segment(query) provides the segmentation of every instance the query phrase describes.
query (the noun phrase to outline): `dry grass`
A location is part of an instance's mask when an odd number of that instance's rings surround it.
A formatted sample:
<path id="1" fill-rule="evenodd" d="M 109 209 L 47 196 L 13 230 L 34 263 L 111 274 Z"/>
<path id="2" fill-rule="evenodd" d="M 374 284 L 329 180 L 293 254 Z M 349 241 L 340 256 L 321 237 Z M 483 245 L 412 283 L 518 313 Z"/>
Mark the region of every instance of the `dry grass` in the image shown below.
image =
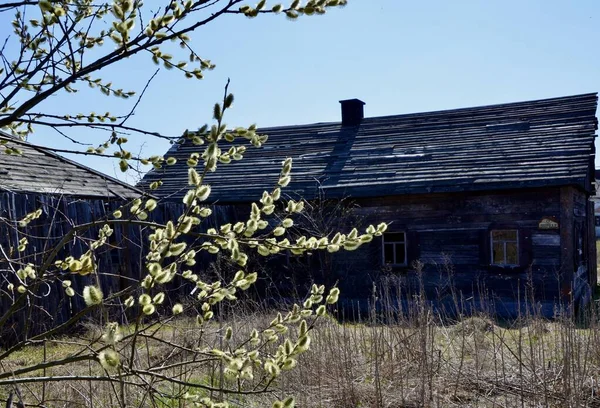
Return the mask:
<path id="1" fill-rule="evenodd" d="M 567 322 L 547 322 L 532 320 L 518 327 L 501 328 L 485 318 L 473 317 L 454 325 L 439 325 L 432 321 L 426 325 L 411 327 L 410 322 L 397 322 L 391 325 L 338 325 L 330 323 L 315 334 L 315 347 L 302 366 L 294 375 L 296 380 L 290 382 L 302 406 L 330 407 L 368 406 L 373 407 L 461 406 L 484 407 L 548 406 L 588 406 L 600 403 L 596 395 L 596 382 L 600 375 L 599 333 L 595 328 L 579 329 Z"/>
<path id="2" fill-rule="evenodd" d="M 600 406 L 598 383 L 600 376 L 600 326 L 593 321 L 587 328 L 579 328 L 570 320 L 546 321 L 529 316 L 507 327 L 501 327 L 485 316 L 471 317 L 454 324 L 442 324 L 432 311 L 422 308 L 408 317 L 387 317 L 385 325 L 374 315 L 363 321 L 342 324 L 331 318 L 322 320 L 315 328 L 310 352 L 303 355 L 297 369 L 285 373 L 274 386 L 272 394 L 229 398 L 232 406 L 247 407 L 264 407 L 276 397 L 295 395 L 299 407 L 445 407 L 449 406 L 478 407 Z M 19 391 L 27 404 L 70 407 L 115 407 L 113 397 L 115 391 L 110 384 L 90 381 L 66 381 L 32 385 L 20 384 Z M 151 360 L 176 362 L 186 357 L 175 353 L 167 343 L 172 339 L 188 338 L 191 347 L 201 335 L 192 320 L 181 319 L 158 329 L 158 340 L 145 342 L 139 346 L 139 357 Z M 77 353 L 86 338 L 71 337 L 47 343 L 45 347 L 28 347 L 2 362 L 2 371 L 15 370 L 32 362 L 47 359 L 70 356 Z M 200 384 L 216 384 L 223 380 L 218 364 L 191 371 L 179 371 L 175 367 L 168 375 Z M 267 314 L 236 315 L 227 321 L 234 329 L 234 338 L 244 339 L 253 327 L 264 325 L 271 319 Z M 131 407 L 188 407 L 183 400 L 156 397 L 148 398 L 134 389 L 127 391 L 127 400 Z M 93 375 L 102 373 L 100 367 L 92 361 L 48 370 L 45 375 Z M 202 337 L 207 346 L 220 342 L 219 327 L 215 326 L 211 335 Z M 169 389 L 169 394 L 184 393 L 186 389 Z M 10 389 L 6 387 L 0 391 L 5 399 Z M 84 337 L 97 335 L 92 329 Z"/>

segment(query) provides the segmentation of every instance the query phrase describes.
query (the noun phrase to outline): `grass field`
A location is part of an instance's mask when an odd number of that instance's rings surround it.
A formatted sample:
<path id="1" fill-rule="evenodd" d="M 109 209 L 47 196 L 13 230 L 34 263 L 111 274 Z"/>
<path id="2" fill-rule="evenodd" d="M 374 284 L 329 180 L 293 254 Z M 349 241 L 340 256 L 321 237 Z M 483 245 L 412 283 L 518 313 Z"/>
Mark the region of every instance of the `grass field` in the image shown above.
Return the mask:
<path id="1" fill-rule="evenodd" d="M 198 385 L 192 388 L 154 379 L 152 387 L 160 393 L 148 393 L 143 388 L 92 379 L 105 373 L 98 363 L 92 360 L 76 361 L 60 367 L 36 370 L 20 378 L 65 377 L 70 380 L 45 382 L 21 382 L 18 387 L 2 386 L 0 395 L 5 400 L 10 391 L 17 392 L 28 406 L 67 407 L 114 407 L 122 394 L 130 407 L 192 407 L 191 403 L 177 397 L 188 391 L 225 400 L 233 407 L 269 407 L 272 400 L 295 394 L 298 407 L 477 407 L 600 406 L 598 383 L 600 376 L 600 327 L 593 325 L 580 329 L 570 320 L 546 321 L 529 316 L 507 327 L 500 327 L 487 317 L 469 317 L 458 323 L 442 325 L 431 311 L 422 308 L 408 317 L 396 318 L 382 324 L 377 316 L 344 325 L 331 318 L 322 319 L 315 327 L 310 350 L 300 358 L 299 365 L 274 382 L 269 393 L 234 397 L 214 391 L 207 391 L 207 387 L 235 387 L 236 383 L 222 375 L 222 364 L 215 362 L 190 366 L 177 365 L 193 356 L 192 349 L 222 344 L 222 326 L 217 325 L 201 333 L 192 320 L 184 318 L 156 327 L 156 336 L 138 343 L 136 357 L 146 362 L 148 367 L 171 367 L 161 371 L 165 376 Z M 29 346 L 0 361 L 2 371 L 18 373 L 19 369 L 46 361 L 76 357 L 85 353 L 89 339 L 97 338 L 100 332 L 92 327 L 80 335 L 56 339 L 40 346 Z M 225 322 L 233 328 L 232 345 L 245 340 L 251 328 L 267 324 L 272 316 L 265 314 L 236 314 Z M 176 349 L 171 344 L 184 338 L 190 348 L 188 352 Z M 150 380 L 149 376 L 138 373 L 124 380 Z M 120 346 L 123 355 L 127 357 L 132 343 L 124 342 Z M 83 376 L 88 380 L 75 380 Z"/>

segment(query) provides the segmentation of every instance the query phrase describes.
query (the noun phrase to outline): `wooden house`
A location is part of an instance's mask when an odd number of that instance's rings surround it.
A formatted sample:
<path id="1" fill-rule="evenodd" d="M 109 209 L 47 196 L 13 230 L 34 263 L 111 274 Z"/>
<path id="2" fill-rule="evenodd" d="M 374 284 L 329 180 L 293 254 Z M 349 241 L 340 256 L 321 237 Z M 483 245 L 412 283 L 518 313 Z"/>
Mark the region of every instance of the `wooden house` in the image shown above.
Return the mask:
<path id="1" fill-rule="evenodd" d="M 328 281 L 339 283 L 347 299 L 363 299 L 369 296 L 374 284 L 385 282 L 404 293 L 420 292 L 443 303 L 484 299 L 498 311 L 515 311 L 515 306 L 527 300 L 542 307 L 544 314 L 551 314 L 555 303 L 583 297 L 597 281 L 593 197 L 597 94 L 574 96 L 444 111 L 363 118 L 363 101 L 357 99 L 341 101 L 341 122 L 267 128 L 258 131 L 269 136 L 268 142 L 259 150 L 249 149 L 243 161 L 220 166 L 207 180 L 212 186 L 211 198 L 218 206 L 238 208 L 247 213 L 247 205 L 276 183 L 282 159 L 293 157 L 292 182 L 285 191 L 291 197 L 301 196 L 312 203 L 345 200 L 351 209 L 352 222 L 365 225 L 385 221 L 391 224 L 389 230 L 380 238 L 354 252 L 336 254 L 331 262 L 309 262 L 313 270 L 329 268 Z M 167 154 L 178 158 L 181 164 L 147 173 L 142 186 L 160 178 L 164 184 L 157 194 L 165 200 L 180 201 L 187 183 L 186 159 L 197 147 L 184 143 L 173 147 Z M 289 265 L 290 260 L 280 259 L 281 267 Z"/>
<path id="2" fill-rule="evenodd" d="M 7 284 L 20 285 L 14 272 L 28 263 L 38 266 L 42 264 L 55 245 L 75 226 L 101 220 L 121 205 L 136 197 L 141 196 L 142 192 L 127 184 L 47 150 L 16 139 L 6 134 L 0 134 L 0 196 L 0 317 L 11 307 L 16 290 L 11 293 Z M 11 320 L 0 325 L 0 346 L 23 334 L 26 327 L 30 334 L 63 322 L 70 316 L 84 307 L 82 296 L 66 297 L 59 281 L 51 281 L 41 286 L 39 292 L 29 298 Z M 107 246 L 96 253 L 96 261 L 101 272 L 97 276 L 104 293 L 116 292 L 129 283 L 127 277 L 139 277 L 139 238 L 133 230 L 116 229 Z M 76 234 L 59 252 L 58 260 L 69 255 L 79 256 L 88 249 L 87 238 L 97 238 L 98 228 L 92 228 Z M 70 279 L 76 293 L 81 294 L 83 287 L 95 281 L 96 276 L 80 276 L 67 274 L 61 279 Z M 25 215 L 39 209 L 43 213 L 26 227 L 20 227 L 18 223 Z M 19 241 L 25 238 L 28 242 L 27 251 L 18 251 Z M 6 154 L 3 149 L 8 149 L 15 154 Z"/>

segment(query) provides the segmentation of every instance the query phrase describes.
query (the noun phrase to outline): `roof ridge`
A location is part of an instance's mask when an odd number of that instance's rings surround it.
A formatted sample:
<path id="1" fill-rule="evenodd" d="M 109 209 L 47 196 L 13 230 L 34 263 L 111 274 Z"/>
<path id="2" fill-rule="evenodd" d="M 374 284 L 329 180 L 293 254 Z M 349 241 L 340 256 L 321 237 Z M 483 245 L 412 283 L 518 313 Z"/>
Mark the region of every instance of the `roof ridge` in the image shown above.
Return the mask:
<path id="1" fill-rule="evenodd" d="M 580 99 L 589 99 L 591 103 L 594 99 L 597 103 L 598 97 L 598 92 L 591 92 L 582 94 L 570 95 L 558 97 L 547 98 L 490 104 L 479 105 L 468 107 L 454 108 L 396 114 L 364 117 L 363 121 L 370 121 L 374 120 L 404 118 L 454 114 L 465 112 L 489 109 L 499 109 L 507 107 L 517 107 L 530 104 L 557 103 L 563 101 L 567 101 L 572 100 L 573 102 Z M 337 121 L 315 122 L 295 125 L 279 125 L 263 127 L 256 129 L 261 132 L 278 129 L 313 127 L 316 126 L 337 126 L 341 125 L 341 120 Z"/>

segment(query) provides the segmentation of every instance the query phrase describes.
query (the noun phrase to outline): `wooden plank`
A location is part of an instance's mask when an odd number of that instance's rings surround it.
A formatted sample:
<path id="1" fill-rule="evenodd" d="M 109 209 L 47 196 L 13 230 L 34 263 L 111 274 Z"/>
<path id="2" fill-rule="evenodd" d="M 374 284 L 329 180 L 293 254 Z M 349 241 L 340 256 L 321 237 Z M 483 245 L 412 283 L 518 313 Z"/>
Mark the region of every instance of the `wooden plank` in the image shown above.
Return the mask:
<path id="1" fill-rule="evenodd" d="M 532 234 L 532 240 L 534 245 L 542 246 L 546 246 L 559 247 L 561 243 L 559 234 Z"/>
<path id="2" fill-rule="evenodd" d="M 560 227 L 561 253 L 561 268 L 560 272 L 561 282 L 561 292 L 562 300 L 566 302 L 570 301 L 570 297 L 572 293 L 572 288 L 573 276 L 575 268 L 574 261 L 574 250 L 573 246 L 574 240 L 573 234 L 574 230 L 574 219 L 573 215 L 574 195 L 574 188 L 570 187 L 561 187 L 560 194 L 560 215 L 559 219 Z"/>

